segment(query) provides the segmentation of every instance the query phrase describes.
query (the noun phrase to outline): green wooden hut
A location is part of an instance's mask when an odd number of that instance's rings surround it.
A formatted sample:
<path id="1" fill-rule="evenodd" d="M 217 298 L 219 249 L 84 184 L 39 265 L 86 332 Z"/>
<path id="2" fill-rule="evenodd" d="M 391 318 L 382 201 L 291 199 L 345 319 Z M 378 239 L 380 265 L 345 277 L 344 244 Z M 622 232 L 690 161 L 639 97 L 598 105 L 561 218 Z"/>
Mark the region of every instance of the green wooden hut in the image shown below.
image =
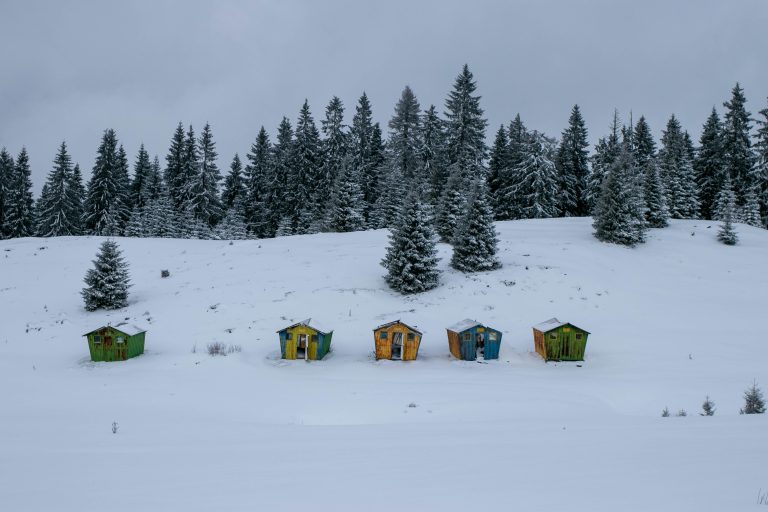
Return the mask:
<path id="1" fill-rule="evenodd" d="M 547 361 L 583 361 L 587 340 L 589 332 L 568 322 L 561 322 L 556 318 L 552 318 L 533 327 L 535 351 Z"/>
<path id="2" fill-rule="evenodd" d="M 108 325 L 85 334 L 87 338 L 90 354 L 92 361 L 122 361 L 143 354 L 145 342 L 145 329 L 124 322 L 113 326 Z"/>
<path id="3" fill-rule="evenodd" d="M 278 331 L 280 341 L 281 355 L 282 359 L 293 359 L 320 360 L 330 351 L 330 347 L 333 331 L 320 328 L 310 318 L 301 322 L 296 323 Z"/>

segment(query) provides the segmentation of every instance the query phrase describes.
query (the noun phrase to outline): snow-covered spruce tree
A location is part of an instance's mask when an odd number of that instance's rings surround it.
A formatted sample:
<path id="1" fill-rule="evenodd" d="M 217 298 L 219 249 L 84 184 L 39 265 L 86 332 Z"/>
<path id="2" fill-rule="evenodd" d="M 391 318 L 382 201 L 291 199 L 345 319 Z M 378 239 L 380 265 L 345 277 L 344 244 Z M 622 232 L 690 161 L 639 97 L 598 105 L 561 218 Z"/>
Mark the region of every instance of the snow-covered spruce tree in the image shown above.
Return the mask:
<path id="1" fill-rule="evenodd" d="M 437 287 L 439 283 L 438 261 L 435 236 L 430 220 L 427 206 L 423 200 L 419 191 L 411 190 L 402 205 L 402 209 L 396 225 L 391 231 L 386 255 L 381 263 L 387 270 L 385 280 L 391 288 L 403 294 L 420 293 Z"/>
<path id="2" fill-rule="evenodd" d="M 507 193 L 507 201 L 518 201 L 518 209 L 522 218 L 549 218 L 559 216 L 558 201 L 559 192 L 558 177 L 555 164 L 555 142 L 551 139 L 540 133 L 533 131 L 528 139 L 524 158 L 513 171 L 517 181 Z"/>
<path id="3" fill-rule="evenodd" d="M 367 227 L 372 229 L 391 228 L 396 224 L 400 211 L 403 198 L 407 192 L 400 166 L 391 158 L 388 158 L 385 163 L 378 168 L 379 176 L 377 180 L 380 190 L 369 216 Z"/>
<path id="4" fill-rule="evenodd" d="M 560 190 L 559 194 L 560 202 L 558 209 L 563 216 L 587 216 L 589 212 L 587 201 L 587 181 L 589 174 L 588 133 L 578 105 L 574 105 L 571 111 L 568 126 L 563 132 L 561 141 L 557 151 L 556 160 L 556 165 L 558 173 Z"/>
<path id="5" fill-rule="evenodd" d="M 34 232 L 34 201 L 32 195 L 31 173 L 28 154 L 26 148 L 22 148 L 13 166 L 13 170 L 7 182 L 9 186 L 6 197 L 7 204 L 5 214 L 5 224 L 6 236 L 10 238 L 31 236 Z"/>
<path id="6" fill-rule="evenodd" d="M 243 172 L 242 163 L 238 154 L 236 152 L 230 165 L 230 171 L 225 178 L 221 198 L 222 207 L 229 210 L 237 201 L 242 200 L 245 204 L 246 191 L 245 180 L 243 176 Z"/>
<path id="7" fill-rule="evenodd" d="M 666 204 L 666 198 L 658 167 L 654 158 L 644 161 L 642 172 L 644 193 L 646 210 L 646 219 L 648 227 L 653 228 L 663 228 L 668 226 L 669 213 Z"/>
<path id="8" fill-rule="evenodd" d="M 425 178 L 421 176 L 416 176 L 416 172 L 421 169 L 418 158 L 419 142 L 418 138 L 420 130 L 420 106 L 416 97 L 410 87 L 406 85 L 395 107 L 395 111 L 388 125 L 390 130 L 389 139 L 387 146 L 392 160 L 392 165 L 396 166 L 408 186 L 420 186 Z"/>
<path id="9" fill-rule="evenodd" d="M 715 213 L 715 219 L 720 221 L 721 225 L 718 231 L 717 237 L 719 241 L 727 245 L 735 245 L 738 241 L 738 237 L 733 224 L 736 220 L 736 197 L 732 186 L 730 177 L 726 176 L 721 190 L 716 202 Z"/>
<path id="10" fill-rule="evenodd" d="M 148 223 L 145 209 L 147 209 L 149 205 L 145 205 L 143 208 L 135 207 L 132 210 L 131 215 L 124 231 L 124 236 L 129 237 L 143 237 L 147 236 L 147 227 Z"/>
<path id="11" fill-rule="evenodd" d="M 373 132 L 372 107 L 365 91 L 358 101 L 350 130 L 348 142 L 348 151 L 360 175 L 364 204 L 364 216 L 367 225 L 377 196 L 378 188 L 378 164 L 374 162 L 372 142 Z"/>
<path id="12" fill-rule="evenodd" d="M 128 272 L 128 266 L 123 258 L 117 243 L 111 240 L 107 240 L 102 243 L 94 264 L 94 268 L 88 270 L 84 279 L 86 286 L 81 293 L 85 303 L 85 309 L 90 312 L 99 309 L 118 309 L 127 306 L 128 300 L 128 290 L 131 285 Z"/>
<path id="13" fill-rule="evenodd" d="M 473 75 L 465 63 L 461 72 L 457 77 L 445 103 L 446 133 L 446 144 L 448 160 L 448 165 L 458 167 L 458 171 L 470 179 L 485 177 L 485 170 L 483 164 L 486 155 L 485 132 L 487 121 L 483 116 L 483 110 L 480 106 L 480 96 L 474 94 L 477 87 Z"/>
<path id="14" fill-rule="evenodd" d="M 72 210 L 73 206 L 71 193 L 69 189 L 72 183 L 72 168 L 71 159 L 67 151 L 66 144 L 62 141 L 54 161 L 54 165 L 47 178 L 46 185 L 38 203 L 39 209 L 37 217 L 37 235 L 46 237 L 55 236 L 69 236 L 77 234 L 77 227 L 71 224 L 74 216 Z"/>
<path id="15" fill-rule="evenodd" d="M 763 227 L 763 223 L 760 211 L 760 205 L 758 197 L 757 188 L 757 184 L 746 190 L 743 205 L 740 210 L 738 217 L 741 222 L 747 225 L 755 227 Z"/>
<path id="16" fill-rule="evenodd" d="M 756 155 L 755 175 L 760 185 L 757 190 L 762 206 L 763 226 L 768 226 L 768 108 L 764 108 L 759 111 L 760 117 L 757 121 L 757 130 L 754 148 Z"/>
<path id="17" fill-rule="evenodd" d="M 117 206 L 120 200 L 119 183 L 117 173 L 118 160 L 117 149 L 117 138 L 113 129 L 107 129 L 104 133 L 97 152 L 96 160 L 89 183 L 84 208 L 84 226 L 86 233 L 101 236 L 113 236 L 119 234 L 119 210 Z"/>
<path id="18" fill-rule="evenodd" d="M 716 410 L 714 402 L 710 400 L 709 396 L 706 396 L 705 400 L 702 405 L 702 413 L 699 414 L 702 416 L 713 416 Z"/>
<path id="19" fill-rule="evenodd" d="M 436 206 L 442 193 L 443 189 L 448 178 L 446 157 L 446 147 L 444 123 L 440 117 L 435 106 L 431 105 L 422 115 L 419 152 L 420 165 L 422 169 L 421 173 L 428 182 L 428 199 L 432 206 Z"/>
<path id="20" fill-rule="evenodd" d="M 275 234 L 276 237 L 291 236 L 295 234 L 293 230 L 292 224 L 292 220 L 288 217 L 284 217 L 278 222 L 278 227 Z"/>
<path id="21" fill-rule="evenodd" d="M 756 184 L 756 177 L 753 172 L 754 154 L 751 145 L 751 119 L 750 114 L 746 109 L 746 98 L 743 90 L 737 82 L 732 91 L 732 95 L 730 101 L 723 103 L 726 108 L 722 130 L 723 157 L 725 172 L 730 176 L 737 199 L 737 205 L 742 205 L 747 191 Z"/>
<path id="22" fill-rule="evenodd" d="M 505 126 L 501 125 L 496 134 L 490 153 L 487 180 L 489 193 L 491 198 L 495 199 L 498 195 L 498 191 L 504 187 L 504 179 L 508 172 L 510 156 L 510 151 L 508 133 Z"/>
<path id="23" fill-rule="evenodd" d="M 123 146 L 119 145 L 117 153 L 117 164 L 115 173 L 117 185 L 117 199 L 115 206 L 117 212 L 118 226 L 118 233 L 122 233 L 130 217 L 132 208 L 130 194 L 130 187 L 131 185 L 129 163 L 128 158 Z"/>
<path id="24" fill-rule="evenodd" d="M 649 161 L 656 158 L 656 145 L 650 128 L 644 116 L 641 116 L 632 131 L 632 147 L 637 167 L 642 170 L 645 169 Z"/>
<path id="25" fill-rule="evenodd" d="M 686 144 L 685 135 L 679 122 L 673 114 L 668 122 L 661 139 L 662 147 L 659 152 L 658 159 L 659 168 L 666 195 L 667 205 L 672 218 L 698 218 L 698 192 L 690 153 Z"/>
<path id="26" fill-rule="evenodd" d="M 699 142 L 700 144 L 694 163 L 694 168 L 699 189 L 701 216 L 705 219 L 713 219 L 716 199 L 723 185 L 724 175 L 724 169 L 722 139 L 722 126 L 716 110 L 713 106 L 712 112 L 703 126 Z"/>
<path id="27" fill-rule="evenodd" d="M 644 242 L 646 228 L 644 199 L 642 188 L 632 154 L 626 144 L 622 144 L 620 151 L 603 180 L 601 187 L 601 193 L 595 206 L 593 227 L 595 237 L 601 241 L 631 246 Z"/>
<path id="28" fill-rule="evenodd" d="M 327 229 L 334 232 L 349 232 L 362 230 L 364 226 L 363 205 L 363 198 L 359 183 L 360 179 L 351 157 L 346 157 L 343 162 L 341 171 L 336 179 L 327 221 Z"/>
<path id="29" fill-rule="evenodd" d="M 276 140 L 272 154 L 272 178 L 269 182 L 269 190 L 274 193 L 278 201 L 269 204 L 270 215 L 274 215 L 275 225 L 275 232 L 281 222 L 290 221 L 290 233 L 293 234 L 293 219 L 292 211 L 293 205 L 289 203 L 290 191 L 288 184 L 291 179 L 294 157 L 293 145 L 294 141 L 294 133 L 293 128 L 288 118 L 283 117 L 279 125 Z"/>
<path id="30" fill-rule="evenodd" d="M 252 237 L 259 238 L 271 237 L 275 236 L 281 213 L 281 200 L 284 190 L 276 185 L 273 173 L 275 169 L 272 146 L 265 128 L 262 126 L 247 156 L 248 162 L 245 169 L 246 196 L 245 213 L 247 229 Z"/>
<path id="31" fill-rule="evenodd" d="M 322 212 L 315 200 L 319 193 L 319 174 L 321 162 L 319 133 L 309 108 L 308 101 L 304 101 L 296 125 L 289 179 L 290 186 L 286 188 L 286 200 L 288 208 L 288 213 L 293 223 L 293 230 L 295 234 L 305 234 L 309 232 L 314 222 Z"/>
<path id="32" fill-rule="evenodd" d="M 241 196 L 231 207 L 227 209 L 224 219 L 216 226 L 216 233 L 218 238 L 224 240 L 243 240 L 248 238 L 248 234 L 245 219 L 245 199 Z"/>
<path id="33" fill-rule="evenodd" d="M 182 238 L 182 228 L 180 224 L 177 212 L 173 209 L 172 202 L 164 187 L 155 198 L 151 199 L 145 208 L 144 215 L 144 236 L 150 237 L 167 238 Z"/>
<path id="34" fill-rule="evenodd" d="M 10 181 L 14 171 L 14 160 L 4 146 L 0 151 L 0 239 L 4 239 L 8 237 L 6 230 L 6 216 L 9 205 Z"/>
<path id="35" fill-rule="evenodd" d="M 615 110 L 611 127 L 611 133 L 606 137 L 600 139 L 595 147 L 595 152 L 592 156 L 592 169 L 588 179 L 586 195 L 590 211 L 593 213 L 602 189 L 602 183 L 615 161 L 621 151 L 620 128 L 618 111 Z"/>
<path id="36" fill-rule="evenodd" d="M 764 414 L 766 409 L 762 391 L 757 385 L 756 380 L 751 387 L 747 389 L 744 393 L 745 406 L 740 410 L 740 414 Z"/>
<path id="37" fill-rule="evenodd" d="M 464 216 L 466 211 L 466 195 L 465 191 L 468 186 L 468 179 L 461 171 L 458 165 L 455 164 L 449 167 L 449 178 L 437 207 L 435 218 L 435 227 L 441 241 L 452 244 L 461 220 Z"/>
<path id="38" fill-rule="evenodd" d="M 493 222 L 494 214 L 486 186 L 483 180 L 477 179 L 467 206 L 467 210 L 457 230 L 454 240 L 454 246 L 451 267 L 463 272 L 477 272 L 497 269 L 501 266 L 496 256 L 497 248 L 497 236 Z"/>
<path id="39" fill-rule="evenodd" d="M 198 141 L 192 125 L 190 125 L 186 133 L 183 143 L 180 174 L 176 178 L 176 182 L 179 188 L 173 192 L 179 195 L 174 199 L 179 202 L 174 204 L 175 209 L 183 217 L 186 211 L 190 211 L 194 212 L 192 201 L 192 191 L 193 185 L 200 172 L 200 153 L 198 145 Z"/>
<path id="40" fill-rule="evenodd" d="M 140 146 L 140 147 L 134 163 L 134 174 L 130 186 L 129 203 L 132 208 L 142 208 L 146 205 L 147 199 L 150 176 L 152 173 L 152 163 L 143 143 Z"/>
<path id="41" fill-rule="evenodd" d="M 198 220 L 209 227 L 213 227 L 222 217 L 223 212 L 218 193 L 218 183 L 222 179 L 216 162 L 217 154 L 210 125 L 206 122 L 198 142 L 199 154 L 199 163 L 196 167 L 196 172 L 190 176 L 188 183 L 187 206 Z"/>
<path id="42" fill-rule="evenodd" d="M 185 187 L 184 171 L 185 157 L 185 135 L 182 122 L 179 122 L 173 135 L 166 159 L 166 165 L 164 178 L 170 200 L 173 206 L 176 210 L 182 207 L 183 191 Z"/>
<path id="43" fill-rule="evenodd" d="M 325 110 L 325 117 L 321 122 L 321 128 L 324 138 L 321 142 L 321 163 L 318 177 L 316 201 L 325 204 L 333 188 L 337 178 L 343 171 L 344 161 L 348 147 L 346 128 L 343 122 L 344 110 L 343 102 L 335 95 L 330 101 Z M 321 211 L 318 215 L 322 215 Z"/>
<path id="44" fill-rule="evenodd" d="M 521 163 L 526 159 L 528 148 L 528 140 L 531 134 L 527 130 L 518 114 L 509 126 L 507 165 L 500 172 L 495 191 L 491 194 L 491 198 L 497 220 L 509 220 L 522 218 L 521 208 L 524 201 L 515 194 L 524 192 L 517 185 L 522 181 L 522 177 L 517 174 Z"/>
<path id="45" fill-rule="evenodd" d="M 70 176 L 70 182 L 68 187 L 68 191 L 70 207 L 69 210 L 72 217 L 69 222 L 73 229 L 73 235 L 83 235 L 83 227 L 84 204 L 86 193 L 79 164 L 76 163 Z"/>

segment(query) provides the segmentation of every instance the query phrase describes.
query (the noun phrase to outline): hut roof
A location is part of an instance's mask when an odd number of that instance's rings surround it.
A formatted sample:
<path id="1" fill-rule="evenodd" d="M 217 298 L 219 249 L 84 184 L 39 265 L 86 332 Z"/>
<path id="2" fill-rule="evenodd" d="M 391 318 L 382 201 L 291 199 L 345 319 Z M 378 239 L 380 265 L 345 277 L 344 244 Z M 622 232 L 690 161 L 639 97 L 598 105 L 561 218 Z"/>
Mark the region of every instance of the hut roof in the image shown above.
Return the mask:
<path id="1" fill-rule="evenodd" d="M 409 329 L 410 330 L 420 335 L 423 334 L 419 330 L 405 323 L 398 319 L 399 320 L 397 320 L 380 325 L 374 329 L 374 331 L 394 325 L 399 323 L 403 325 Z"/>
<path id="2" fill-rule="evenodd" d="M 470 319 L 465 319 L 447 328 L 449 330 L 455 332 L 462 332 L 469 329 L 474 328 L 472 327 L 483 326 L 480 322 Z"/>
<path id="3" fill-rule="evenodd" d="M 560 321 L 556 318 L 552 318 L 533 326 L 533 329 L 543 332 L 548 332 L 550 331 L 566 325 L 570 325 L 589 334 L 589 332 L 569 322 L 564 322 Z"/>
<path id="4" fill-rule="evenodd" d="M 126 322 L 122 322 L 115 325 L 106 325 L 91 331 L 84 334 L 86 336 L 102 329 L 110 327 L 120 331 L 129 336 L 133 336 L 147 331 L 139 326 Z"/>
<path id="5" fill-rule="evenodd" d="M 295 323 L 277 331 L 277 332 L 281 332 L 294 327 L 300 326 L 304 326 L 314 330 L 322 334 L 328 334 L 334 331 L 327 329 L 325 329 L 319 326 L 317 322 L 313 322 L 311 318 L 304 319 L 306 320 Z"/>

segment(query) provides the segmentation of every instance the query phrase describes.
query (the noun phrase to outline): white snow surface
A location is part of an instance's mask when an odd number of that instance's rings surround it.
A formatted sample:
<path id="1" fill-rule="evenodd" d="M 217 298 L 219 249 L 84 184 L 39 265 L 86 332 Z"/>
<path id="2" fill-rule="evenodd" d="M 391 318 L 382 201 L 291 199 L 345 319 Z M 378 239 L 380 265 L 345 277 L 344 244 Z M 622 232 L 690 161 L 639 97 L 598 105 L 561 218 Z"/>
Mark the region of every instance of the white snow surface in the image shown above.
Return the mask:
<path id="1" fill-rule="evenodd" d="M 458 322 L 448 327 L 447 329 L 454 332 L 459 333 L 476 326 L 481 326 L 482 324 L 475 320 L 469 319 L 465 319 Z"/>
<path id="2" fill-rule="evenodd" d="M 450 247 L 440 244 L 441 286 L 427 293 L 404 297 L 387 289 L 380 264 L 387 241 L 387 231 L 313 235 L 238 242 L 154 239 L 117 239 L 131 268 L 130 306 L 120 311 L 86 313 L 79 293 L 102 238 L 19 239 L 0 242 L 0 511 L 254 511 L 258 510 L 399 511 L 758 511 L 757 494 L 768 489 L 768 415 L 739 415 L 743 391 L 755 380 L 768 392 L 768 341 L 762 324 L 768 302 L 768 231 L 738 225 L 740 244 L 731 248 L 716 242 L 716 222 L 675 220 L 668 229 L 650 231 L 648 243 L 633 249 L 597 242 L 591 235 L 590 218 L 499 222 L 501 270 L 467 276 L 449 269 Z M 532 323 L 555 316 L 572 319 L 591 332 L 584 363 L 545 363 L 533 352 Z M 505 333 L 499 360 L 482 363 L 453 360 L 448 350 L 445 327 L 465 317 L 479 318 Z M 146 354 L 121 363 L 90 363 L 84 332 L 126 320 L 146 327 Z M 309 315 L 334 329 L 332 351 L 323 361 L 281 361 L 276 331 Z M 417 323 L 424 334 L 417 362 L 375 361 L 372 327 L 401 316 Z M 211 358 L 205 349 L 213 341 L 243 346 L 241 352 Z M 706 394 L 716 402 L 716 416 L 702 418 L 698 413 Z M 666 405 L 673 417 L 660 418 Z M 684 407 L 688 417 L 674 417 Z"/>

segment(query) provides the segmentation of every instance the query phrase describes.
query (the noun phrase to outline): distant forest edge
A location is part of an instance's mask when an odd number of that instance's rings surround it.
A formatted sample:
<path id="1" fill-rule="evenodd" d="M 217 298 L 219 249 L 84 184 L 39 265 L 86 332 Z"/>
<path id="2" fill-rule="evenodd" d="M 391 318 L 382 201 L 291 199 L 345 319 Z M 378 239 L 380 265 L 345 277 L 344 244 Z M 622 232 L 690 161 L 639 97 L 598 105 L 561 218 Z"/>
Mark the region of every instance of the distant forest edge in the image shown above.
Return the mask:
<path id="1" fill-rule="evenodd" d="M 373 121 L 372 106 L 365 92 L 358 100 L 350 127 L 344 123 L 344 104 L 333 96 L 318 127 L 305 100 L 294 125 L 284 116 L 273 142 L 263 126 L 243 160 L 235 153 L 223 178 L 211 126 L 206 124 L 200 133 L 180 122 L 174 132 L 163 164 L 141 145 L 132 167 L 114 129 L 105 129 L 87 185 L 78 166 L 71 161 L 65 141 L 60 144 L 39 198 L 33 198 L 28 152 L 22 147 L 15 159 L 5 147 L 0 152 L 0 237 L 88 235 L 228 239 L 259 238 L 330 231 L 339 232 L 395 227 L 405 211 L 419 203 L 418 222 L 428 222 L 443 241 L 452 242 L 476 195 L 485 196 L 493 219 L 502 220 L 594 215 L 595 236 L 602 240 L 633 245 L 643 241 L 646 228 L 665 227 L 668 218 L 701 218 L 765 227 L 768 220 L 768 105 L 755 120 L 747 110 L 744 90 L 736 83 L 721 115 L 714 107 L 705 123 L 697 146 L 675 116 L 669 117 L 658 146 L 644 117 L 624 123 L 615 112 L 610 130 L 590 152 L 587 128 L 577 104 L 559 140 L 527 128 L 519 116 L 497 130 L 491 148 L 486 145 L 487 124 L 472 73 L 466 64 L 455 80 L 442 113 L 433 105 L 423 110 L 411 88 L 404 87 L 384 136 L 381 126 Z"/>

